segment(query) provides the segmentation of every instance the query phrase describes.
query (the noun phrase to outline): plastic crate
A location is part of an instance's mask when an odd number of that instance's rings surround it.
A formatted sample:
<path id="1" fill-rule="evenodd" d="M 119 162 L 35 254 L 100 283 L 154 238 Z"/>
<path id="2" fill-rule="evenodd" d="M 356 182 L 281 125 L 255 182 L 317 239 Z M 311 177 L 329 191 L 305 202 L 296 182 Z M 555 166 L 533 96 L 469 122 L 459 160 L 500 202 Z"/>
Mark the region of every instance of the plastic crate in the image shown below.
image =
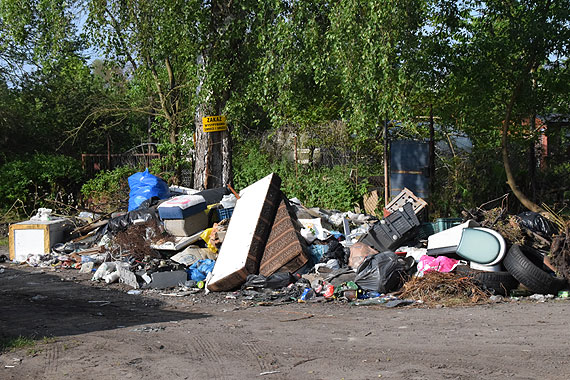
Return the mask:
<path id="1" fill-rule="evenodd" d="M 231 217 L 233 213 L 234 209 L 233 207 L 231 208 L 225 208 L 217 209 L 219 220 L 222 221 L 222 220 L 231 218 Z"/>
<path id="2" fill-rule="evenodd" d="M 435 233 L 435 229 L 436 223 L 432 223 L 428 222 L 426 223 L 422 223 L 419 228 L 418 231 L 418 238 L 422 240 L 424 240 Z"/>
<path id="3" fill-rule="evenodd" d="M 413 207 L 411 203 L 406 203 L 401 210 L 396 211 L 374 225 L 370 231 L 362 237 L 359 241 L 368 245 L 379 251 L 394 249 L 414 236 L 416 229 L 420 224 L 418 219 L 413 211 Z"/>

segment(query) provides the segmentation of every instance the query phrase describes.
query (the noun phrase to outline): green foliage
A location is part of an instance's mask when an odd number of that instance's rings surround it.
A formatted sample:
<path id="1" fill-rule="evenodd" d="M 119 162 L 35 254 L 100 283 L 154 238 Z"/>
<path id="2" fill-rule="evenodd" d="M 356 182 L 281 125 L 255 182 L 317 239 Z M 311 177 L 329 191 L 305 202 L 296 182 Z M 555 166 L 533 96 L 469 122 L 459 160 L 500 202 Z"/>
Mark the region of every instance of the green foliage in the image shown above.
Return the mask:
<path id="1" fill-rule="evenodd" d="M 562 162 L 560 163 L 552 163 L 544 170 L 539 172 L 538 185 L 539 192 L 536 198 L 540 199 L 540 203 L 544 203 L 549 205 L 557 212 L 561 212 L 565 214 L 570 214 L 570 162 Z"/>
<path id="2" fill-rule="evenodd" d="M 347 166 L 337 165 L 331 168 L 325 167 L 313 168 L 309 167 L 301 169 L 296 177 L 294 171 L 288 171 L 284 174 L 284 182 L 283 189 L 286 193 L 298 198 L 306 205 L 310 207 L 318 206 L 328 209 L 334 209 L 344 211 L 353 210 L 355 206 L 360 205 L 363 195 L 368 191 L 368 185 L 367 176 L 373 174 L 372 169 L 361 165 Z M 361 179 L 358 183 L 354 176 L 356 172 Z"/>
<path id="3" fill-rule="evenodd" d="M 129 192 L 128 177 L 140 170 L 129 166 L 123 166 L 112 170 L 105 170 L 98 173 L 95 178 L 89 180 L 83 184 L 81 191 L 82 197 L 86 200 L 90 207 L 105 212 L 111 212 L 122 206 L 128 200 Z"/>
<path id="4" fill-rule="evenodd" d="M 70 156 L 105 152 L 109 143 L 114 154 L 148 139 L 160 143 L 164 159 L 153 163 L 153 171 L 166 179 L 191 166 L 185 159 L 191 154 L 196 111 L 227 115 L 235 141 L 235 186 L 244 187 L 272 170 L 281 173 L 286 190 L 310 203 L 337 205 L 343 209 L 357 201 L 363 190 L 350 176 L 357 169 L 360 176 L 367 170 L 355 164 L 338 167 L 299 166 L 297 172 L 292 164 L 270 157 L 249 143 L 240 146 L 244 133 L 288 129 L 311 140 L 302 142 L 304 147 L 323 147 L 342 140 L 348 151 L 381 152 L 381 127 L 385 119 L 394 121 L 402 135 L 420 132 L 419 123 L 432 111 L 437 123 L 467 134 L 476 147 L 471 158 L 442 158 L 437 164 L 438 198 L 443 213 L 456 213 L 463 206 L 505 194 L 503 169 L 497 155 L 506 106 L 515 93 L 510 141 L 516 147 L 509 154 L 515 167 L 536 134 L 525 121 L 536 115 L 570 113 L 570 85 L 568 63 L 570 52 L 570 10 L 567 0 L 538 1 L 406 0 L 382 1 L 269 0 L 265 1 L 129 0 L 18 0 L 0 0 L 0 165 L 13 160 L 14 154 L 61 153 Z M 536 198 L 565 204 L 567 197 L 566 166 L 559 161 L 538 175 Z M 0 184 L 0 203 L 22 197 L 31 204 L 36 188 L 28 181 L 27 164 L 15 162 L 3 169 L 13 178 Z M 88 66 L 85 54 L 86 41 L 102 58 Z M 337 122 L 342 131 L 331 128 L 325 139 L 317 132 Z M 523 165 L 518 165 L 516 178 L 529 182 Z M 50 179 L 39 178 L 46 183 L 39 192 L 52 193 Z M 93 197 L 97 186 L 85 191 Z"/>
<path id="5" fill-rule="evenodd" d="M 320 207 L 345 211 L 354 209 L 368 189 L 368 182 L 366 178 L 377 173 L 380 168 L 357 164 L 353 166 L 347 165 L 337 165 L 332 167 L 320 166 L 309 166 L 299 165 L 296 171 L 294 164 L 281 159 L 272 159 L 269 154 L 262 152 L 257 141 L 247 141 L 237 149 L 234 155 L 234 183 L 237 189 L 242 189 L 272 172 L 278 173 L 282 180 L 282 189 L 288 197 L 296 197 L 308 207 Z"/>
<path id="6" fill-rule="evenodd" d="M 461 211 L 477 207 L 488 201 L 508 192 L 508 187 L 506 183 L 506 179 L 501 160 L 489 160 L 489 157 L 498 157 L 500 152 L 496 149 L 482 149 L 476 150 L 470 154 L 453 157 L 440 156 L 437 164 L 436 181 L 434 185 L 434 191 L 430 198 L 430 212 L 433 217 L 456 217 L 461 215 Z"/>
<path id="7" fill-rule="evenodd" d="M 33 208 L 44 205 L 51 200 L 57 199 L 73 202 L 73 197 L 83 178 L 83 172 L 80 162 L 70 157 L 59 155 L 36 154 L 30 157 L 9 162 L 0 167 L 0 208 L 4 209 L 8 208 L 17 200 L 22 201 L 25 206 Z"/>
<path id="8" fill-rule="evenodd" d="M 259 142 L 248 140 L 250 141 L 245 141 L 234 149 L 233 164 L 233 182 L 236 189 L 242 189 L 267 175 L 272 172 L 278 170 L 281 163 L 274 164 L 271 160 L 269 154 L 265 153 L 261 151 Z"/>

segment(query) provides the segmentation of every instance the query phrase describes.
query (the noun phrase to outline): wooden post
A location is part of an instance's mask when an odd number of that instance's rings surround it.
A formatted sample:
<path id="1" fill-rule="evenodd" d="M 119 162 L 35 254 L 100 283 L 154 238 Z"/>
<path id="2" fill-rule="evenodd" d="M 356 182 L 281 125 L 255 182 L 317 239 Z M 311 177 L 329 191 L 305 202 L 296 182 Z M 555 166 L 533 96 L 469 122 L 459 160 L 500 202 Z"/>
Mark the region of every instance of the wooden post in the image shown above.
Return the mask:
<path id="1" fill-rule="evenodd" d="M 111 170 L 111 161 L 110 144 L 110 138 L 108 134 L 107 137 L 107 170 Z"/>
<path id="2" fill-rule="evenodd" d="M 295 134 L 294 141 L 294 152 L 295 168 L 296 180 L 298 180 L 298 150 L 297 141 L 297 137 Z"/>
<path id="3" fill-rule="evenodd" d="M 429 118 L 430 116 L 429 127 L 429 196 L 431 197 L 434 191 L 435 175 L 435 131 L 433 111 L 433 106 L 434 105 L 430 104 L 430 111 Z M 426 217 L 429 221 L 429 205 L 426 209 Z"/>

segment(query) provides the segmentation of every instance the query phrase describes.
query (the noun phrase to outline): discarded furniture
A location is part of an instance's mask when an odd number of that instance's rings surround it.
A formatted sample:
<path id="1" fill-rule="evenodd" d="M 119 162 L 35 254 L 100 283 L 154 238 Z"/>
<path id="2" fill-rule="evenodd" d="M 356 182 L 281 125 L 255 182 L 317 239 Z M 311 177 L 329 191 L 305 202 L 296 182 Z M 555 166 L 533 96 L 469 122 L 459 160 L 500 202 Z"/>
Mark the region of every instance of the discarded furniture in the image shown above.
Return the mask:
<path id="1" fill-rule="evenodd" d="M 259 274 L 268 277 L 278 271 L 295 272 L 307 263 L 309 255 L 305 239 L 301 236 L 300 232 L 301 226 L 289 201 L 282 195 L 277 211 L 274 222 L 271 229 L 260 265 Z"/>
<path id="2" fill-rule="evenodd" d="M 206 285 L 210 291 L 227 291 L 238 287 L 245 282 L 248 274 L 257 274 L 264 250 L 279 203 L 281 194 L 280 188 L 281 180 L 278 175 L 273 173 L 240 191 L 240 198 L 237 202 L 220 252 L 211 276 Z"/>
<path id="3" fill-rule="evenodd" d="M 166 231 L 172 235 L 177 236 L 189 236 L 206 228 L 208 224 L 207 203 L 203 196 L 197 195 L 181 195 L 172 198 L 162 203 L 158 207 L 158 212 L 160 217 L 163 221 Z"/>
<path id="4" fill-rule="evenodd" d="M 65 229 L 70 226 L 70 222 L 65 219 L 57 219 L 59 220 L 39 221 L 26 221 L 9 225 L 9 245 L 10 259 L 16 262 L 24 262 L 29 254 L 46 254 L 50 252 L 51 248 L 56 244 L 64 241 L 64 237 Z"/>
<path id="5" fill-rule="evenodd" d="M 506 251 L 506 245 L 502 236 L 497 232 L 491 229 L 479 227 L 478 223 L 472 220 L 466 222 L 428 237 L 428 247 L 427 254 L 433 256 L 457 254 L 460 257 L 473 262 L 487 266 L 485 269 L 494 270 L 491 267 L 500 263 L 504 256 Z"/>

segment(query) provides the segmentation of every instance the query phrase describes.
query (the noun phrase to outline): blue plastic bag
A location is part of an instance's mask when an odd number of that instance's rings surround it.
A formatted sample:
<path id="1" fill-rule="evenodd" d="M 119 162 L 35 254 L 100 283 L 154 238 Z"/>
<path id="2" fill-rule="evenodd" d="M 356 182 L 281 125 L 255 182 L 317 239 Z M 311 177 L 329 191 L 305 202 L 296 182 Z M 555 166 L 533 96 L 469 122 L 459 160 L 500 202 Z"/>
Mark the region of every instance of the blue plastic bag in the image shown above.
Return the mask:
<path id="1" fill-rule="evenodd" d="M 208 273 L 210 273 L 213 269 L 216 261 L 209 259 L 205 259 L 197 261 L 193 264 L 186 270 L 190 279 L 194 281 L 202 281 L 206 279 Z"/>
<path id="2" fill-rule="evenodd" d="M 160 199 L 164 199 L 170 196 L 169 188 L 166 182 L 160 178 L 149 173 L 148 168 L 143 172 L 138 172 L 132 175 L 128 178 L 128 182 L 130 190 L 128 212 L 136 209 L 146 200 L 156 196 Z"/>

